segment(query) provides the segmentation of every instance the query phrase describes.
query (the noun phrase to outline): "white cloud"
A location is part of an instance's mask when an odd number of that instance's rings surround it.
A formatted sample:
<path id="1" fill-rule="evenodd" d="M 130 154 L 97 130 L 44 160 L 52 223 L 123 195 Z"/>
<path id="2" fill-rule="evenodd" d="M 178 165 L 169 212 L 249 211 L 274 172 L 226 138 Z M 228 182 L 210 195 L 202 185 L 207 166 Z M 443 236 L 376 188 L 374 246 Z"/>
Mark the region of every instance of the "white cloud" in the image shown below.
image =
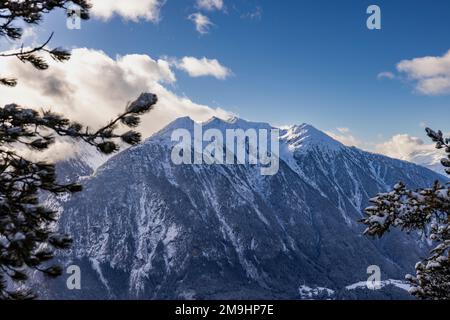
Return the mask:
<path id="1" fill-rule="evenodd" d="M 27 47 L 31 46 L 35 47 L 40 45 L 43 43 L 38 43 L 39 36 L 39 32 L 43 29 L 39 26 L 28 26 L 24 23 L 20 23 L 16 26 L 21 27 L 23 31 L 21 39 L 16 40 L 12 40 L 6 37 L 0 37 L 0 51 L 6 51 L 17 50 L 21 48 L 22 46 Z M 45 34 L 45 36 L 49 37 L 49 34 Z"/>
<path id="2" fill-rule="evenodd" d="M 376 151 L 385 155 L 407 161 L 411 159 L 412 155 L 416 153 L 425 151 L 429 152 L 434 150 L 434 146 L 430 144 L 425 144 L 423 140 L 419 138 L 411 136 L 407 134 L 397 134 L 390 139 L 384 142 L 380 143 L 375 146 Z"/>
<path id="3" fill-rule="evenodd" d="M 395 75 L 391 72 L 386 71 L 384 72 L 380 72 L 377 76 L 377 77 L 379 80 L 384 79 L 389 79 L 391 80 L 395 78 Z"/>
<path id="4" fill-rule="evenodd" d="M 406 74 L 411 80 L 415 81 L 417 91 L 426 95 L 437 95 L 450 94 L 450 50 L 444 55 L 439 57 L 431 56 L 417 58 L 410 60 L 404 60 L 397 64 L 397 70 Z"/>
<path id="5" fill-rule="evenodd" d="M 334 139 L 338 141 L 347 146 L 363 147 L 362 146 L 363 144 L 364 143 L 354 136 L 349 128 L 342 127 L 340 128 L 336 128 L 337 132 L 333 131 L 325 131 L 325 133 Z"/>
<path id="6" fill-rule="evenodd" d="M 219 10 L 219 11 L 224 9 L 224 4 L 223 0 L 197 0 L 197 7 L 200 9 L 206 10 L 208 11 Z"/>
<path id="7" fill-rule="evenodd" d="M 243 19 L 247 19 L 245 18 L 252 20 L 261 20 L 263 15 L 263 11 L 262 7 L 258 6 L 252 11 L 241 15 L 242 20 Z"/>
<path id="8" fill-rule="evenodd" d="M 91 11 L 92 15 L 101 19 L 107 20 L 111 18 L 115 15 L 119 15 L 126 20 L 137 21 L 141 19 L 153 22 L 158 22 L 160 19 L 160 11 L 166 0 L 90 0 L 93 6 Z"/>
<path id="9" fill-rule="evenodd" d="M 419 138 L 411 136 L 407 134 L 398 134 L 393 136 L 388 140 L 378 143 L 365 143 L 353 134 L 349 128 L 345 127 L 340 127 L 330 131 L 326 131 L 324 132 L 334 139 L 348 146 L 355 146 L 362 149 L 371 151 L 402 160 L 411 161 L 415 154 L 426 152 L 435 152 L 434 144 L 425 144 L 425 142 Z"/>
<path id="10" fill-rule="evenodd" d="M 15 59 L 6 58 L 0 60 L 0 69 L 5 76 L 16 76 L 20 82 L 16 88 L 0 87 L 0 106 L 14 102 L 24 106 L 39 108 L 49 108 L 75 120 L 94 128 L 104 124 L 124 110 L 126 103 L 132 101 L 142 92 L 151 92 L 158 95 L 159 101 L 156 108 L 142 119 L 142 123 L 139 129 L 145 138 L 162 128 L 177 117 L 189 116 L 198 121 L 203 121 L 215 116 L 226 119 L 230 114 L 220 109 L 213 109 L 207 106 L 195 103 L 186 97 L 178 96 L 166 86 L 175 83 L 176 79 L 167 60 L 155 60 L 147 55 L 133 54 L 111 58 L 101 51 L 80 48 L 73 50 L 71 59 L 65 63 L 58 63 L 49 59 L 50 68 L 45 71 L 38 71 L 28 64 L 24 64 Z"/>
<path id="11" fill-rule="evenodd" d="M 422 139 L 405 134 L 398 134 L 385 141 L 378 143 L 368 143 L 361 140 L 353 134 L 349 128 L 343 127 L 329 131 L 325 131 L 329 136 L 347 146 L 354 146 L 364 150 L 384 155 L 389 157 L 406 161 L 423 166 L 440 173 L 445 174 L 444 168 L 441 164 L 441 159 L 445 157 L 445 153 L 441 150 L 436 149 L 434 143 L 425 143 Z"/>
<path id="12" fill-rule="evenodd" d="M 37 35 L 36 28 L 32 27 L 27 27 L 23 29 L 23 33 L 22 36 L 21 41 L 25 42 L 30 40 L 35 41 L 37 37 Z"/>
<path id="13" fill-rule="evenodd" d="M 340 127 L 336 129 L 341 133 L 350 133 L 350 129 L 346 127 Z"/>
<path id="14" fill-rule="evenodd" d="M 78 146 L 74 145 L 70 140 L 60 139 L 55 141 L 56 142 L 47 149 L 38 152 L 30 149 L 20 144 L 13 145 L 14 151 L 22 157 L 36 161 L 49 161 L 56 162 L 64 160 L 77 153 Z"/>
<path id="15" fill-rule="evenodd" d="M 194 13 L 190 15 L 189 15 L 188 19 L 193 22 L 196 28 L 197 32 L 198 32 L 203 35 L 209 33 L 209 29 L 214 25 L 207 16 L 204 15 L 200 13 Z"/>
<path id="16" fill-rule="evenodd" d="M 418 164 L 426 167 L 440 173 L 445 174 L 444 168 L 440 162 L 445 155 L 443 151 L 435 148 L 435 144 L 431 143 L 425 143 L 422 139 L 405 134 L 394 135 L 391 139 L 382 143 L 376 145 L 374 151 L 390 157 Z"/>
<path id="17" fill-rule="evenodd" d="M 232 74 L 230 69 L 220 64 L 219 60 L 213 59 L 208 59 L 204 57 L 200 59 L 193 57 L 185 57 L 175 63 L 175 65 L 177 68 L 186 72 L 192 77 L 212 76 L 218 79 L 223 80 L 230 76 Z"/>

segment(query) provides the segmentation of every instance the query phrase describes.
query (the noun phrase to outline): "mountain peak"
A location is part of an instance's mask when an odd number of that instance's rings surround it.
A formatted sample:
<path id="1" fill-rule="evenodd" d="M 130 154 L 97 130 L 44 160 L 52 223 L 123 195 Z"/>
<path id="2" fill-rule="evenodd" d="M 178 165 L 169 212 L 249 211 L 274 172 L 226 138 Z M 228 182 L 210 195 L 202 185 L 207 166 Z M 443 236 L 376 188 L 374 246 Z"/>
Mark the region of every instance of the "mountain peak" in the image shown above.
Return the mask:
<path id="1" fill-rule="evenodd" d="M 224 119 L 213 117 L 207 121 L 202 124 L 205 129 L 220 129 L 218 130 L 225 129 L 241 129 L 245 130 L 252 129 L 258 130 L 259 129 L 265 129 L 269 130 L 275 128 L 268 123 L 262 122 L 255 122 L 249 121 L 235 116 L 228 119 Z"/>
<path id="2" fill-rule="evenodd" d="M 243 118 L 233 117 L 228 119 L 224 119 L 216 117 L 212 117 L 208 120 L 204 122 L 198 122 L 194 120 L 188 116 L 184 117 L 181 117 L 174 120 L 161 130 L 152 136 L 150 139 L 161 137 L 170 136 L 173 130 L 180 129 L 185 129 L 192 132 L 195 124 L 201 124 L 204 130 L 213 129 L 217 129 L 223 131 L 227 129 L 244 129 L 242 130 L 253 129 L 257 130 L 260 129 L 267 129 L 269 130 L 274 128 L 270 124 L 262 122 L 253 122 L 242 119 Z"/>
<path id="3" fill-rule="evenodd" d="M 195 121 L 191 118 L 188 116 L 184 116 L 186 117 L 181 117 L 177 118 L 171 122 L 159 131 L 155 133 L 146 140 L 146 142 L 150 142 L 153 140 L 165 140 L 170 137 L 173 131 L 177 129 L 185 129 L 191 131 L 193 131 Z"/>
<path id="4" fill-rule="evenodd" d="M 300 125 L 295 125 L 283 128 L 281 132 L 280 131 L 281 140 L 284 140 L 288 146 L 290 150 L 295 151 L 307 151 L 311 149 L 311 147 L 318 147 L 323 149 L 327 149 L 333 151 L 338 151 L 345 147 L 343 144 L 335 140 L 323 132 L 317 129 L 314 126 L 304 123 Z"/>
<path id="5" fill-rule="evenodd" d="M 303 123 L 303 124 L 280 128 L 280 141 L 285 143 L 290 151 L 301 152 L 306 152 L 316 147 L 326 151 L 340 151 L 345 146 L 310 124 Z M 189 117 L 181 117 L 176 119 L 149 139 L 167 140 L 175 129 L 185 129 L 193 133 L 195 123 L 202 124 L 203 130 L 213 129 L 217 129 L 224 132 L 228 129 L 240 129 L 244 130 L 253 129 L 257 130 L 262 129 L 270 130 L 275 128 L 268 123 L 260 122 L 252 122 L 241 118 L 235 117 L 227 119 L 222 119 L 217 117 L 213 117 L 206 121 L 201 123 L 195 121 Z"/>
<path id="6" fill-rule="evenodd" d="M 440 179 L 438 175 L 419 167 L 362 152 L 331 153 L 328 149 L 342 146 L 322 132 L 307 124 L 281 129 L 282 135 L 279 174 L 264 178 L 254 165 L 210 165 L 178 165 L 171 161 L 171 151 L 160 144 L 169 140 L 173 129 L 194 127 L 195 121 L 189 118 L 179 118 L 167 127 L 164 136 L 156 135 L 155 142 L 138 145 L 112 158 L 91 178 L 83 180 L 86 192 L 61 199 L 49 199 L 50 208 L 62 213 L 61 225 L 64 231 L 74 236 L 75 251 L 61 257 L 63 264 L 82 264 L 87 280 L 86 289 L 79 293 L 63 290 L 65 282 L 43 286 L 44 295 L 53 289 L 61 298 L 120 299 L 228 299 L 236 292 L 242 292 L 242 299 L 299 299 L 312 288 L 327 288 L 341 292 L 345 286 L 365 278 L 367 261 L 376 261 L 385 272 L 388 279 L 407 272 L 411 262 L 423 255 L 416 241 L 403 234 L 394 235 L 383 244 L 361 236 L 362 230 L 355 225 L 360 220 L 371 195 L 390 190 L 397 181 L 403 181 L 413 189 Z M 262 128 L 268 124 L 253 124 L 237 118 L 233 123 L 213 118 L 209 123 L 210 128 Z M 79 172 L 79 162 L 69 162 L 64 172 Z M 393 269 L 391 257 L 384 252 L 400 251 Z M 198 286 L 198 276 L 205 277 L 207 285 Z M 120 274 L 124 286 L 113 285 Z M 336 272 L 329 272 L 330 260 Z M 285 153 L 285 146 L 295 149 Z M 93 247 L 91 239 L 98 239 Z"/>

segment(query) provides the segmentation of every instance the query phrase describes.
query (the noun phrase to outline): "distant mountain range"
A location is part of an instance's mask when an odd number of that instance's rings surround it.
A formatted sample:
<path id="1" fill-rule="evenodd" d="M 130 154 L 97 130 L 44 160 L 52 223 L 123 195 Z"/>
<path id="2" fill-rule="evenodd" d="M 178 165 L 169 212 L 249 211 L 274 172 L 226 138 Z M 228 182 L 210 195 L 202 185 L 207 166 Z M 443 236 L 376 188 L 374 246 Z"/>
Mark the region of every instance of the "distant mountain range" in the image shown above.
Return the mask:
<path id="1" fill-rule="evenodd" d="M 412 153 L 409 157 L 409 161 L 422 166 L 446 176 L 445 167 L 440 163 L 444 156 L 439 150 L 432 150 L 430 151 L 426 151 L 416 152 Z"/>
<path id="2" fill-rule="evenodd" d="M 193 130 L 194 122 L 188 118 L 179 118 L 140 145 L 130 148 L 108 159 L 82 149 L 76 157 L 59 165 L 60 174 L 66 178 L 82 177 L 84 191 L 70 198 L 48 199 L 46 203 L 61 211 L 60 227 L 74 238 L 73 249 L 59 258 L 64 265 L 78 264 L 82 271 L 82 290 L 71 291 L 65 288 L 65 277 L 40 285 L 41 298 L 124 299 L 303 299 L 308 298 L 335 299 L 375 297 L 408 298 L 403 281 L 404 274 L 413 272 L 415 264 L 427 249 L 427 244 L 414 236 L 395 231 L 382 239 L 371 239 L 362 235 L 364 228 L 358 223 L 369 200 L 379 192 L 389 191 L 400 180 L 412 188 L 427 186 L 445 177 L 421 166 L 344 146 L 312 126 L 305 124 L 282 129 L 280 141 L 280 170 L 275 176 L 261 176 L 258 165 L 174 165 L 169 157 L 174 143 L 169 138 L 174 129 Z M 269 124 L 249 122 L 238 118 L 228 121 L 214 118 L 204 124 L 204 128 L 214 128 L 223 131 L 230 128 L 271 128 Z M 384 289 L 372 293 L 360 285 L 368 279 L 367 268 L 377 264 L 381 269 Z"/>

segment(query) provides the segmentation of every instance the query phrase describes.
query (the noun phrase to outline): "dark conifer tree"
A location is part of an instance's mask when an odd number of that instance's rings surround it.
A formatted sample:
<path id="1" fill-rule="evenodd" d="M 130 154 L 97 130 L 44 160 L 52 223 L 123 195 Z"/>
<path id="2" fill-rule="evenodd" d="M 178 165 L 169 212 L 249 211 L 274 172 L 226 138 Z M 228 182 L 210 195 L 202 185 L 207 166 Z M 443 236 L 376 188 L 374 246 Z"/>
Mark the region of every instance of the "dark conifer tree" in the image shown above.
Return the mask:
<path id="1" fill-rule="evenodd" d="M 69 235 L 59 233 L 55 228 L 57 213 L 43 205 L 39 197 L 46 193 L 58 194 L 79 192 L 83 188 L 78 184 L 61 184 L 57 182 L 54 164 L 26 159 L 17 152 L 17 147 L 21 145 L 37 152 L 47 149 L 54 143 L 57 136 L 67 137 L 82 141 L 96 147 L 101 153 L 109 154 L 119 150 L 119 141 L 132 145 L 139 143 L 141 138 L 138 132 L 131 130 L 124 133 L 117 133 L 119 126 L 134 128 L 140 124 L 140 116 L 150 111 L 157 102 L 157 96 L 143 92 L 137 100 L 127 106 L 124 112 L 100 129 L 93 130 L 49 110 L 39 112 L 34 109 L 12 103 L 0 108 L 0 299 L 28 299 L 36 297 L 27 283 L 31 272 L 38 271 L 50 277 L 56 277 L 62 273 L 61 267 L 51 263 L 57 249 L 68 249 L 72 242 Z M 0 36 L 17 41 L 21 39 L 24 30 L 17 24 L 38 24 L 44 15 L 55 9 L 67 9 L 70 4 L 79 5 L 82 19 L 88 19 L 90 6 L 86 0 L 0 0 Z M 48 56 L 59 62 L 67 61 L 70 57 L 70 53 L 62 49 L 52 49 L 48 48 L 52 35 L 43 45 L 33 48 L 22 48 L 14 52 L 2 53 L 0 57 L 15 57 L 39 70 L 46 70 L 49 66 L 46 60 Z M 17 79 L 0 76 L 0 85 L 14 87 L 17 83 Z"/>
<path id="2" fill-rule="evenodd" d="M 406 279 L 411 285 L 410 293 L 418 298 L 435 300 L 450 299 L 450 262 L 449 258 L 450 244 L 450 183 L 445 185 L 437 181 L 431 187 L 413 191 L 407 189 L 403 183 L 398 183 L 391 192 L 380 194 L 370 201 L 374 204 L 366 209 L 367 217 L 362 222 L 368 226 L 364 233 L 373 236 L 382 236 L 394 226 L 408 232 L 422 231 L 426 239 L 432 242 L 434 247 L 426 258 L 416 264 L 416 275 L 407 275 Z M 446 173 L 450 175 L 450 138 L 444 138 L 442 131 L 435 132 L 427 127 L 427 134 L 436 144 L 436 148 L 445 150 L 447 157 L 441 160 L 442 165 L 446 168 Z"/>

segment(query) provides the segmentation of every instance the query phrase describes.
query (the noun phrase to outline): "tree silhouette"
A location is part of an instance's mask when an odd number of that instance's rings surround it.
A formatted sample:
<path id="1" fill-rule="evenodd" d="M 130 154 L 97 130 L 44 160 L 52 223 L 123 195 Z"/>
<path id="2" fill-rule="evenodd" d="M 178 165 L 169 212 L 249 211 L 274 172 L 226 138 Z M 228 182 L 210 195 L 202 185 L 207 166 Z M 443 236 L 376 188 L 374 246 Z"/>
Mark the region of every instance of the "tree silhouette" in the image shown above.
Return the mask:
<path id="1" fill-rule="evenodd" d="M 39 111 L 12 103 L 0 108 L 0 299 L 30 299 L 36 297 L 27 282 L 31 272 L 38 271 L 49 277 L 57 277 L 63 272 L 61 267 L 51 263 L 57 250 L 70 248 L 72 241 L 69 235 L 62 234 L 56 230 L 57 213 L 43 205 L 41 198 L 44 193 L 60 194 L 79 192 L 83 188 L 78 184 L 58 184 L 53 163 L 39 162 L 24 158 L 17 152 L 19 144 L 37 152 L 47 149 L 54 143 L 57 136 L 67 137 L 82 141 L 96 147 L 101 153 L 109 154 L 119 150 L 119 141 L 132 145 L 139 143 L 141 138 L 139 133 L 131 129 L 124 133 L 117 133 L 120 126 L 134 128 L 139 125 L 141 116 L 154 108 L 158 98 L 150 93 L 143 93 L 133 103 L 128 104 L 124 112 L 98 130 L 93 130 L 49 110 Z M 30 25 L 37 24 L 42 20 L 43 15 L 59 8 L 66 9 L 71 3 L 79 6 L 82 19 L 88 19 L 90 6 L 86 0 L 38 0 L 16 1 L 0 1 L 0 36 L 15 40 L 21 40 L 24 30 L 16 24 L 23 23 Z M 45 70 L 49 67 L 44 54 L 59 62 L 67 61 L 70 57 L 70 53 L 62 49 L 49 49 L 48 45 L 52 37 L 53 33 L 44 44 L 34 48 L 21 48 L 15 51 L 1 53 L 0 57 L 15 57 L 39 70 Z M 0 77 L 0 85 L 14 87 L 17 83 L 17 79 L 4 77 Z"/>
<path id="2" fill-rule="evenodd" d="M 420 189 L 415 191 L 408 190 L 403 183 L 398 183 L 392 192 L 380 194 L 371 200 L 373 206 L 366 208 L 367 218 L 361 221 L 368 226 L 364 233 L 373 236 L 382 236 L 393 227 L 397 227 L 407 232 L 420 231 L 435 245 L 429 256 L 416 264 L 416 276 L 407 275 L 406 279 L 411 285 L 410 293 L 421 299 L 450 299 L 450 261 L 449 257 L 450 245 L 450 184 L 444 185 L 437 181 L 429 188 Z M 450 175 L 450 138 L 444 138 L 441 131 L 436 132 L 428 128 L 426 128 L 427 135 L 436 143 L 436 148 L 445 150 L 447 157 L 441 160 L 442 165 L 446 168 L 446 173 Z"/>

